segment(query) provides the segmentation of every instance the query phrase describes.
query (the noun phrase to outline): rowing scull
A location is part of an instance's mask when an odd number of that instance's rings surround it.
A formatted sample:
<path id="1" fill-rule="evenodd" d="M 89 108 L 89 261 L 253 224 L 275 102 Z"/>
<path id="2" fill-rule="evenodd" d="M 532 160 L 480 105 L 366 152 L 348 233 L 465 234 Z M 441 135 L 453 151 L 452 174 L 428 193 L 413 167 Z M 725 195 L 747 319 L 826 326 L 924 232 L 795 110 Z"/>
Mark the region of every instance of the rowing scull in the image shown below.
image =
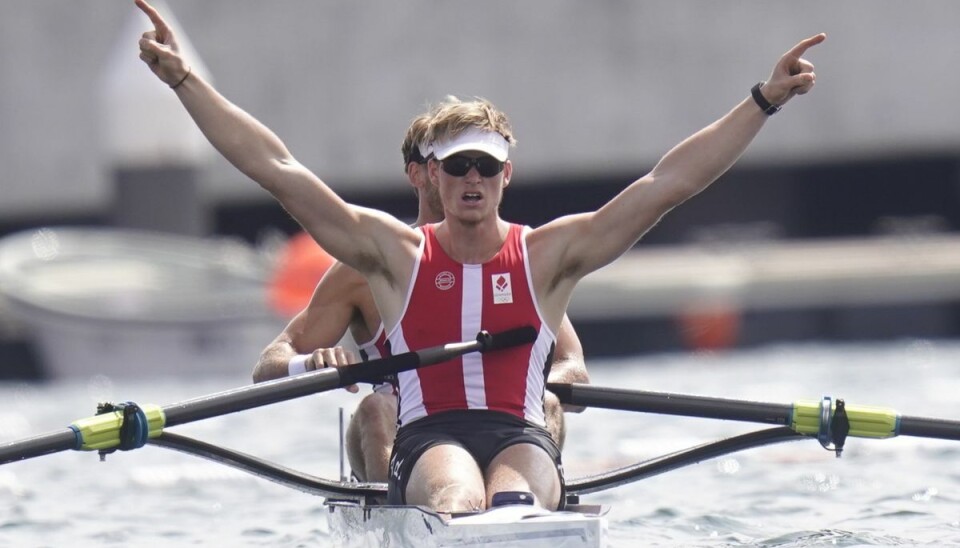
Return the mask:
<path id="1" fill-rule="evenodd" d="M 598 548 L 607 546 L 607 532 L 606 507 L 592 505 L 572 505 L 563 511 L 552 512 L 534 505 L 514 504 L 496 507 L 479 513 L 459 515 L 448 519 L 420 506 L 368 506 L 352 501 L 327 500 L 328 520 L 332 537 L 338 546 L 363 547 L 401 546 L 430 547 L 455 546 L 459 547 L 522 546 L 526 548 Z"/>

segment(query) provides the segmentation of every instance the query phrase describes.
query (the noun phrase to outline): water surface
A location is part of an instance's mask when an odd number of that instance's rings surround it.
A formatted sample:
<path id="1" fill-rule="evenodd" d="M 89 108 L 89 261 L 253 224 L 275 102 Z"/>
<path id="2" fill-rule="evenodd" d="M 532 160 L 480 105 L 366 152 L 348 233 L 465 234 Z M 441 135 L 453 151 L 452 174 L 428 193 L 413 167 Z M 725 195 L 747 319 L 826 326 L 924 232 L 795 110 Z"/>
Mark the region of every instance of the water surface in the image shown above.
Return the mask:
<path id="1" fill-rule="evenodd" d="M 840 460 L 812 439 L 760 448 L 693 465 L 608 492 L 584 496 L 584 502 L 611 504 L 610 523 L 613 546 L 960 546 L 960 442 L 899 438 L 886 440 L 850 439 Z M 148 446 L 140 450 L 113 453 L 102 464 L 95 453 L 67 452 L 0 466 L 0 546 L 329 546 L 323 500 L 225 467 L 170 450 Z M 909 415 L 960 418 L 960 342 L 911 340 L 869 345 L 786 345 L 720 354 L 655 355 L 589 363 L 594 384 L 782 403 L 830 395 L 854 404 L 889 406 Z M 244 451 L 306 472 L 333 478 L 339 475 L 337 408 L 354 406 L 358 396 L 339 391 L 173 428 L 171 431 Z M 162 405 L 247 384 L 246 370 L 233 377 L 129 381 L 94 376 L 83 382 L 0 385 L 0 443 L 53 430 L 94 413 L 97 401 L 132 401 Z M 569 415 L 565 465 L 572 478 L 766 426 L 743 423 L 590 409 L 581 415 Z"/>

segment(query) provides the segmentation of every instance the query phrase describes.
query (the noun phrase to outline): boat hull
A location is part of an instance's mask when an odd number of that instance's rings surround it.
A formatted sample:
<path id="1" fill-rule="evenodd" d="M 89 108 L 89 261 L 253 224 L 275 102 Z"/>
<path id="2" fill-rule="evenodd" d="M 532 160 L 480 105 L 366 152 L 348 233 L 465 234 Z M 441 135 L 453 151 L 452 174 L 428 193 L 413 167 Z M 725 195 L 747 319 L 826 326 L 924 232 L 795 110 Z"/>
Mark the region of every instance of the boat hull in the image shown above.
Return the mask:
<path id="1" fill-rule="evenodd" d="M 36 349 L 41 362 L 41 375 L 48 378 L 137 377 L 229 375 L 248 371 L 265 344 L 282 329 L 286 321 L 271 310 L 266 293 L 272 264 L 256 250 L 243 243 L 224 239 L 206 239 L 128 230 L 63 227 L 22 232 L 0 239 L 0 312 L 7 310 Z"/>
<path id="2" fill-rule="evenodd" d="M 565 548 L 605 547 L 607 543 L 607 522 L 599 506 L 579 506 L 564 512 L 552 512 L 528 505 L 511 505 L 498 507 L 481 513 L 445 520 L 436 513 L 418 506 L 367 506 L 351 501 L 327 501 L 328 519 L 332 536 L 338 546 L 363 547 L 367 546 L 468 547 L 495 546 L 511 546 Z"/>

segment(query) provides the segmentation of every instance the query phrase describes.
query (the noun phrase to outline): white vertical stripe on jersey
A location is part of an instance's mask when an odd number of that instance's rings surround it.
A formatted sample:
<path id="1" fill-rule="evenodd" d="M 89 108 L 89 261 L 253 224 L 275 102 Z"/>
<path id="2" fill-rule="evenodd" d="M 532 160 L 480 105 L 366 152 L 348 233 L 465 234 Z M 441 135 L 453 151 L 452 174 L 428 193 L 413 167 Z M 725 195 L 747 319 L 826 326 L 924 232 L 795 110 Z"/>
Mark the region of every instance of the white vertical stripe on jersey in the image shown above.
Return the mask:
<path id="1" fill-rule="evenodd" d="M 461 326 L 462 340 L 474 340 L 481 328 L 483 300 L 483 265 L 463 265 L 462 276 L 462 321 Z M 487 409 L 485 393 L 482 356 L 478 351 L 462 355 L 464 385 L 466 394 L 467 408 L 472 409 Z"/>
<path id="2" fill-rule="evenodd" d="M 423 405 L 423 394 L 416 369 L 398 372 L 398 382 L 400 389 L 399 397 L 402 404 L 399 417 L 400 424 L 404 425 L 426 415 Z M 394 338 L 401 343 L 391 350 L 394 355 L 408 352 L 409 350 L 402 331 L 402 326 L 398 324 L 394 331 L 400 336 Z"/>
<path id="3" fill-rule="evenodd" d="M 524 418 L 529 421 L 540 426 L 545 426 L 545 418 L 543 406 L 543 399 L 545 387 L 545 382 L 543 371 L 553 340 L 549 330 L 542 324 L 530 355 L 527 373 L 524 407 Z"/>
<path id="4" fill-rule="evenodd" d="M 527 247 L 526 238 L 530 231 L 530 227 L 524 227 L 521 237 L 521 242 L 524 264 L 528 286 L 536 311 L 541 323 L 537 338 L 531 351 L 524 405 L 526 419 L 538 425 L 545 426 L 545 416 L 543 406 L 543 399 L 546 380 L 543 376 L 543 369 L 552 346 L 557 338 L 548 325 L 544 318 L 537 299 L 532 277 Z"/>
<path id="5" fill-rule="evenodd" d="M 357 344 L 358 348 L 366 353 L 368 360 L 379 359 L 383 357 L 380 353 L 380 351 L 376 344 L 385 328 L 382 322 L 381 322 L 378 330 L 368 342 L 361 344 Z"/>
<path id="6" fill-rule="evenodd" d="M 398 420 L 401 425 L 407 424 L 411 421 L 425 416 L 422 391 L 416 369 L 399 373 L 397 377 L 399 389 L 400 407 L 398 411 Z M 418 276 L 426 244 L 427 237 L 422 228 L 418 228 L 422 235 L 418 248 L 416 259 L 403 304 L 394 327 L 387 332 L 387 338 L 391 343 L 391 353 L 395 355 L 409 351 L 409 347 L 403 334 L 401 322 L 407 311 Z"/>

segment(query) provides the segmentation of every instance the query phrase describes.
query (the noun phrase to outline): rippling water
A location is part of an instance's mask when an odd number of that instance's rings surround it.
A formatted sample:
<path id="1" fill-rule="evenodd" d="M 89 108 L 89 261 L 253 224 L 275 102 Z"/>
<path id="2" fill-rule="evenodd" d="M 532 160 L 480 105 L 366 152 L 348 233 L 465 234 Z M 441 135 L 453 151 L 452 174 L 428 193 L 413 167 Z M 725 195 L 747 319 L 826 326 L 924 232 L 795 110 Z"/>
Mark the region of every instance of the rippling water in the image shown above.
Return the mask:
<path id="1" fill-rule="evenodd" d="M 899 438 L 888 440 L 850 439 L 840 460 L 809 439 L 756 449 L 680 469 L 611 491 L 584 496 L 584 502 L 609 504 L 612 546 L 960 546 L 960 442 Z M 0 466 L 0 546 L 329 546 L 323 503 L 319 498 L 180 453 L 150 446 L 136 451 L 110 455 L 102 464 L 94 453 L 64 453 Z M 828 395 L 858 404 L 893 407 L 907 415 L 960 418 L 960 342 L 905 341 L 869 346 L 789 345 L 715 355 L 662 355 L 589 363 L 594 384 L 784 403 Z M 333 478 L 339 475 L 337 409 L 354 405 L 358 397 L 340 391 L 177 427 L 171 431 L 241 450 L 306 472 Z M 194 381 L 121 381 L 95 377 L 86 382 L 0 385 L 0 443 L 53 430 L 94 413 L 97 402 L 131 400 L 162 405 L 246 384 L 246 374 Z M 657 456 L 667 452 L 764 427 L 752 424 L 594 410 L 568 417 L 567 472 L 573 477 Z"/>

